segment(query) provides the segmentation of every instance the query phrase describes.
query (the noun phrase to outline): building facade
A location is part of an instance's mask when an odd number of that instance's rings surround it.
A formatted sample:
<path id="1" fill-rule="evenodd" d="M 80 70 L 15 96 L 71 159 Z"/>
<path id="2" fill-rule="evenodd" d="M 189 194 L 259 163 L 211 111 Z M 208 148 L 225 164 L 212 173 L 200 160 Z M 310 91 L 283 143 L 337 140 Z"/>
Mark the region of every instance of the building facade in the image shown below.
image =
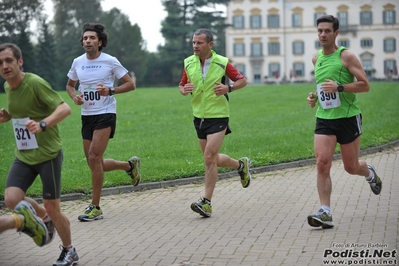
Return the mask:
<path id="1" fill-rule="evenodd" d="M 398 77 L 397 68 L 399 57 L 397 46 L 397 40 L 399 36 L 399 25 L 396 16 L 399 4 L 399 0 L 361 0 L 341 1 L 329 0 L 325 1 L 313 0 L 233 0 L 228 4 L 226 12 L 227 22 L 231 26 L 226 29 L 226 55 L 237 68 L 246 76 L 249 83 L 254 84 L 289 82 L 313 82 L 313 73 L 314 67 L 311 61 L 312 56 L 321 48 L 317 34 L 316 19 L 322 15 L 334 15 L 340 20 L 339 34 L 337 38 L 337 45 L 346 47 L 358 57 L 370 80 L 390 80 Z"/>

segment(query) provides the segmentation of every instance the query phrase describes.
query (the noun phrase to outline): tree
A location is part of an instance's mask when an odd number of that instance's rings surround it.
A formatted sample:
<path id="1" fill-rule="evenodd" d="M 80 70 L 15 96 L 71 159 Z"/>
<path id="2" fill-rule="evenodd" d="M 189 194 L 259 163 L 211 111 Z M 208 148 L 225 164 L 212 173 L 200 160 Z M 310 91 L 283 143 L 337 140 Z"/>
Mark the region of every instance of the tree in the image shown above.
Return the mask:
<path id="1" fill-rule="evenodd" d="M 57 67 L 59 63 L 56 53 L 55 41 L 53 36 L 49 30 L 49 26 L 44 19 L 42 19 L 39 28 L 40 34 L 38 39 L 37 52 L 38 57 L 40 60 L 37 65 L 37 69 L 36 73 L 50 83 L 55 90 L 64 90 L 65 86 L 60 79 L 59 72 L 57 71 Z"/>
<path id="2" fill-rule="evenodd" d="M 95 22 L 104 24 L 109 35 L 109 42 L 103 51 L 118 58 L 125 67 L 130 71 L 135 72 L 138 82 L 141 82 L 147 69 L 146 64 L 146 60 L 147 54 L 144 49 L 144 42 L 138 25 L 132 25 L 128 17 L 118 9 L 114 8 L 108 12 L 103 11 L 101 5 L 101 0 L 71 0 L 67 1 L 61 0 L 53 0 L 55 11 L 54 21 L 55 29 L 55 38 L 57 42 L 57 57 L 65 59 L 60 62 L 59 68 L 65 80 L 73 59 L 85 52 L 79 42 L 82 32 L 83 25 L 87 22 Z M 63 86 L 65 87 L 66 79 Z"/>
<path id="3" fill-rule="evenodd" d="M 87 22 L 100 22 L 103 15 L 100 0 L 87 0 L 83 1 L 79 0 L 52 0 L 53 2 L 55 11 L 53 20 L 54 26 L 54 35 L 57 45 L 56 44 L 57 57 L 63 60 L 59 61 L 58 71 L 64 80 L 63 85 L 64 89 L 67 81 L 67 74 L 74 58 L 82 54 L 84 51 L 79 42 L 81 35 L 83 25 Z"/>
<path id="4" fill-rule="evenodd" d="M 225 24 L 225 17 L 222 16 L 222 12 L 216 10 L 216 4 L 222 4 L 226 5 L 231 0 L 215 0 L 211 1 L 199 0 L 162 0 L 162 4 L 164 5 L 168 15 L 162 22 L 162 27 L 161 31 L 166 44 L 158 49 L 168 68 L 164 68 L 169 77 L 168 84 L 172 85 L 176 85 L 181 76 L 182 66 L 182 62 L 184 58 L 192 54 L 192 36 L 195 30 L 202 28 L 206 28 L 212 31 L 214 35 L 215 44 L 214 49 L 222 56 L 225 52 L 225 42 L 224 31 L 228 24 Z"/>
<path id="5" fill-rule="evenodd" d="M 144 77 L 147 71 L 147 59 L 148 55 L 144 48 L 145 43 L 142 36 L 140 28 L 137 24 L 132 25 L 127 15 L 123 14 L 119 9 L 113 7 L 109 12 L 105 12 L 103 17 L 102 22 L 106 27 L 109 39 L 108 44 L 104 51 L 116 57 L 130 72 L 134 72 L 137 79 L 136 84 L 139 85 L 144 82 Z"/>
<path id="6" fill-rule="evenodd" d="M 29 32 L 25 30 L 23 30 L 16 38 L 14 42 L 18 45 L 22 52 L 23 62 L 23 70 L 26 72 L 31 72 L 36 73 L 36 60 L 37 60 L 36 56 L 36 52 L 34 47 L 31 41 Z"/>
<path id="7" fill-rule="evenodd" d="M 18 45 L 21 49 L 23 53 L 24 65 L 24 71 L 34 71 L 36 63 L 35 53 L 33 45 L 31 41 L 31 33 L 29 29 L 32 22 L 39 19 L 42 15 L 43 5 L 43 0 L 32 0 L 28 1 L 24 0 L 0 0 L 0 8 L 1 12 L 0 21 L 0 43 L 10 42 Z M 5 80 L 0 77 L 0 84 L 3 84 Z M 3 86 L 0 86 L 0 92 L 4 92 Z"/>
<path id="8" fill-rule="evenodd" d="M 24 0 L 0 0 L 0 8 L 1 12 L 0 21 L 0 40 L 2 41 L 8 38 L 9 40 L 15 39 L 15 36 L 17 36 L 28 29 L 29 29 L 31 22 L 36 19 L 40 18 L 43 8 L 43 0 L 32 0 L 28 1 Z"/>

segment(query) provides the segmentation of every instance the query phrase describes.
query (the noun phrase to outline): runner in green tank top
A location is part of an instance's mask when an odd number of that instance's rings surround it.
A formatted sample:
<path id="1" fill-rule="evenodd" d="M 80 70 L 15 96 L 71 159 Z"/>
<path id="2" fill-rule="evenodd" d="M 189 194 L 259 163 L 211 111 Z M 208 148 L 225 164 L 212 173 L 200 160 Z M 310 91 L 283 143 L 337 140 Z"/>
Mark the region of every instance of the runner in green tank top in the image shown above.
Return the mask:
<path id="1" fill-rule="evenodd" d="M 380 194 L 382 187 L 382 182 L 376 173 L 374 167 L 363 160 L 359 160 L 360 148 L 360 136 L 362 132 L 362 119 L 361 112 L 357 104 L 356 93 L 368 92 L 370 88 L 365 72 L 358 58 L 344 47 L 338 47 L 335 42 L 339 32 L 339 20 L 332 15 L 325 15 L 317 18 L 318 37 L 322 48 L 312 59 L 315 69 L 316 91 L 308 94 L 307 101 L 311 108 L 318 106 L 316 114 L 316 126 L 314 138 L 314 150 L 316 158 L 317 176 L 317 186 L 321 207 L 317 213 L 308 216 L 309 225 L 315 227 L 330 228 L 334 227 L 330 208 L 331 202 L 332 183 L 330 173 L 333 157 L 337 143 L 340 144 L 341 155 L 345 170 L 350 174 L 364 176 L 374 194 Z"/>

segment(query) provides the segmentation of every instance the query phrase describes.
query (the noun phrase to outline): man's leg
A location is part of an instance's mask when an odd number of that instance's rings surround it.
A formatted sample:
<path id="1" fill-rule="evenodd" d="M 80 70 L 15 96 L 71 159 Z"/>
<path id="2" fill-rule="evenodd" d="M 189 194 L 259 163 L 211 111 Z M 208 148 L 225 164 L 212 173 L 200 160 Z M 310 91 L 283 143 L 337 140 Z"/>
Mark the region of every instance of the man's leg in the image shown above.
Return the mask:
<path id="1" fill-rule="evenodd" d="M 219 167 L 237 169 L 240 176 L 240 180 L 243 187 L 246 188 L 250 185 L 252 178 L 250 171 L 250 159 L 246 157 L 243 157 L 238 160 L 232 158 L 225 154 L 220 154 L 218 155 L 217 166 Z"/>
<path id="2" fill-rule="evenodd" d="M 141 178 L 140 167 L 140 159 L 138 156 L 134 156 L 129 159 L 130 160 L 124 161 L 119 161 L 109 158 L 103 160 L 103 171 L 106 172 L 117 170 L 124 170 L 129 177 L 131 178 L 131 182 L 133 186 L 137 186 L 140 182 Z"/>
<path id="3" fill-rule="evenodd" d="M 10 215 L 0 216 L 0 234 L 7 230 L 14 229 L 19 229 L 17 228 L 16 227 L 16 223 L 15 219 L 11 216 Z"/>
<path id="4" fill-rule="evenodd" d="M 103 171 L 106 172 L 117 170 L 122 170 L 127 171 L 131 168 L 129 163 L 127 162 L 129 161 L 121 161 L 115 160 L 111 158 L 108 158 L 103 160 Z"/>
<path id="5" fill-rule="evenodd" d="M 336 137 L 333 135 L 323 135 L 315 134 L 314 139 L 314 149 L 316 158 L 317 176 L 317 187 L 320 201 L 321 205 L 330 206 L 330 202 L 332 187 L 332 183 L 330 173 L 333 157 L 335 151 L 336 143 Z"/>
<path id="6" fill-rule="evenodd" d="M 223 141 L 225 135 L 225 131 L 221 131 L 207 136 L 207 140 L 199 140 L 204 157 L 205 171 L 205 193 L 204 197 L 209 200 L 211 200 L 213 195 L 218 176 L 218 163 L 219 151 Z"/>
<path id="7" fill-rule="evenodd" d="M 79 262 L 79 257 L 77 252 L 75 248 L 72 244 L 71 232 L 70 227 L 70 222 L 63 212 L 62 214 L 60 203 L 60 199 L 44 200 L 44 205 L 49 217 L 51 218 L 52 222 L 57 230 L 62 242 L 62 247 L 60 245 L 61 253 L 57 260 L 52 265 L 58 266 L 73 265 Z"/>
<path id="8" fill-rule="evenodd" d="M 43 201 L 44 207 L 47 213 L 54 225 L 58 232 L 59 237 L 61 238 L 62 244 L 64 246 L 68 246 L 72 244 L 71 234 L 70 227 L 70 223 L 68 219 L 61 210 L 60 203 L 60 199 L 51 199 L 53 200 L 44 199 Z"/>
<path id="9" fill-rule="evenodd" d="M 108 143 L 111 130 L 111 127 L 107 127 L 108 128 L 94 130 L 92 140 L 83 139 L 83 145 L 86 158 L 88 164 L 91 171 L 92 185 L 92 201 L 90 205 L 85 209 L 84 213 L 78 216 L 79 221 L 91 221 L 101 219 L 103 218 L 103 214 L 100 208 L 100 202 L 101 194 L 104 178 L 104 174 L 103 155 Z"/>
<path id="10" fill-rule="evenodd" d="M 367 163 L 363 160 L 359 160 L 360 154 L 360 137 L 359 137 L 354 140 L 354 141 L 347 144 L 344 144 L 340 145 L 341 151 L 342 160 L 343 162 L 345 171 L 352 175 L 360 175 L 366 177 L 369 175 L 369 170 L 367 167 Z"/>
<path id="11" fill-rule="evenodd" d="M 226 168 L 239 169 L 240 165 L 238 160 L 232 158 L 225 154 L 218 154 L 217 162 L 217 166 L 219 167 Z"/>
<path id="12" fill-rule="evenodd" d="M 11 210 L 13 210 L 13 214 L 7 217 L 1 217 L 0 228 L 0 233 L 9 229 L 15 229 L 30 236 L 38 246 L 42 246 L 46 244 L 48 235 L 46 227 L 42 221 L 37 215 L 35 209 L 29 202 L 25 200 L 25 191 L 34 181 L 37 175 L 37 173 L 28 165 L 17 159 L 15 159 L 10 169 L 7 179 L 5 192 L 4 193 L 6 206 Z"/>
<path id="13" fill-rule="evenodd" d="M 330 211 L 331 201 L 330 203 L 332 188 L 332 183 L 330 173 L 333 157 L 336 145 L 336 137 L 333 135 L 325 135 L 315 134 L 314 139 L 314 149 L 316 158 L 317 176 L 317 188 L 321 205 L 321 209 L 315 214 L 308 216 L 308 222 L 310 226 L 316 227 L 331 228 L 334 226 L 332 221 L 332 217 Z"/>
<path id="14" fill-rule="evenodd" d="M 218 176 L 218 153 L 224 138 L 225 134 L 225 130 L 220 132 L 208 135 L 206 139 L 199 139 L 200 146 L 203 153 L 204 158 L 205 170 L 205 191 L 204 198 L 202 198 L 197 202 L 191 203 L 191 209 L 196 212 L 205 217 L 210 217 L 212 212 L 211 200 L 213 195 Z"/>
<path id="15" fill-rule="evenodd" d="M 364 176 L 369 183 L 372 191 L 376 195 L 380 194 L 382 187 L 382 182 L 376 173 L 374 167 L 369 164 L 363 160 L 359 160 L 360 154 L 360 136 L 352 142 L 347 144 L 341 144 L 341 154 L 344 165 L 345 170 L 350 174 L 355 175 Z"/>
<path id="16" fill-rule="evenodd" d="M 97 129 L 94 131 L 92 141 L 87 140 L 83 140 L 84 144 L 84 148 L 87 160 L 91 171 L 92 183 L 92 202 L 95 206 L 99 206 L 100 202 L 101 192 L 103 184 L 104 179 L 103 160 L 103 155 L 106 149 L 108 143 L 111 130 L 111 127 L 101 129 Z"/>

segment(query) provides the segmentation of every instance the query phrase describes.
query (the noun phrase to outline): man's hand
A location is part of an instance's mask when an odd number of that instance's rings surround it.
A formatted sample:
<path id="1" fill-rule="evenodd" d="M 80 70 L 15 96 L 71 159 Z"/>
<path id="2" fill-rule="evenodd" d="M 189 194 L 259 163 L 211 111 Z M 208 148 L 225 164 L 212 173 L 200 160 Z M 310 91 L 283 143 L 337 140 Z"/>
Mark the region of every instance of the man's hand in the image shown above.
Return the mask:
<path id="1" fill-rule="evenodd" d="M 311 108 L 314 108 L 316 103 L 317 97 L 316 93 L 312 92 L 311 91 L 308 95 L 307 100 L 308 103 Z"/>
<path id="2" fill-rule="evenodd" d="M 334 93 L 338 91 L 338 87 L 337 83 L 329 79 L 325 79 L 327 80 L 325 82 L 321 84 L 321 89 L 326 93 Z"/>
<path id="3" fill-rule="evenodd" d="M 228 85 L 226 85 L 220 82 L 215 82 L 216 86 L 214 88 L 214 93 L 218 96 L 224 95 L 224 94 L 228 93 L 229 89 Z"/>
<path id="4" fill-rule="evenodd" d="M 1 108 L 0 111 L 0 123 L 8 122 L 11 118 L 10 114 L 3 108 Z"/>
<path id="5" fill-rule="evenodd" d="M 180 86 L 179 89 L 181 94 L 185 96 L 186 95 L 187 95 L 192 92 L 195 88 L 194 84 L 191 84 L 189 80 L 188 80 L 186 84 L 184 86 Z"/>
<path id="6" fill-rule="evenodd" d="M 101 96 L 109 96 L 110 94 L 110 89 L 103 84 L 98 84 L 96 90 L 97 88 L 97 90 Z"/>
<path id="7" fill-rule="evenodd" d="M 40 132 L 42 132 L 42 130 L 40 126 L 40 123 L 33 120 L 28 120 L 25 124 L 26 127 L 30 133 L 36 134 Z"/>
<path id="8" fill-rule="evenodd" d="M 83 98 L 83 94 L 78 95 L 74 96 L 73 100 L 76 105 L 82 105 L 84 103 Z"/>

